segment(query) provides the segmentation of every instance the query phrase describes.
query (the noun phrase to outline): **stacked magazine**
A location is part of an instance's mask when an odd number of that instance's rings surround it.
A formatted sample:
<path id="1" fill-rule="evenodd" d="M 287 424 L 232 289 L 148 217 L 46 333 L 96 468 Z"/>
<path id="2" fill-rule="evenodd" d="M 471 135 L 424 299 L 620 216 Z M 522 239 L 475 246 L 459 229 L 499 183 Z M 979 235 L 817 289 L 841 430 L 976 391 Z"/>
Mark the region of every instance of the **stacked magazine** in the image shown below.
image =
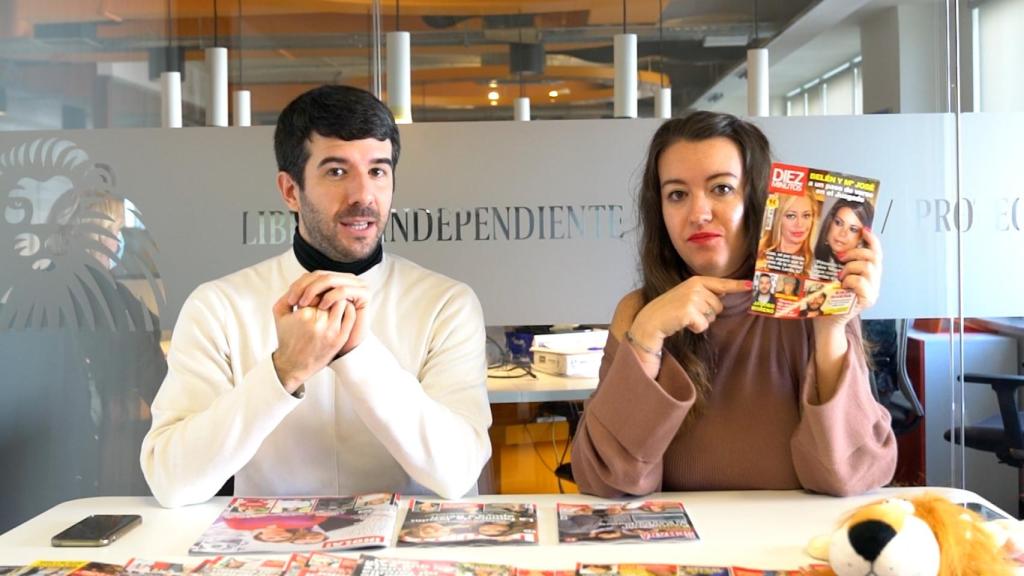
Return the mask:
<path id="1" fill-rule="evenodd" d="M 607 576 L 799 576 L 816 574 L 818 569 L 826 568 L 822 565 L 810 566 L 804 569 L 794 570 L 762 570 L 737 567 L 718 567 L 663 564 L 588 564 L 580 563 L 577 568 L 576 575 L 585 575 L 599 574 Z"/>
<path id="2" fill-rule="evenodd" d="M 186 575 L 207 576 L 563 576 L 603 574 L 613 576 L 801 576 L 819 575 L 827 566 L 813 565 L 797 570 L 765 570 L 735 567 L 718 567 L 666 564 L 612 564 L 578 563 L 575 570 L 551 570 L 520 568 L 511 565 L 453 561 L 386 558 L 364 555 L 352 558 L 321 552 L 293 553 L 287 560 L 264 558 L 245 558 L 218 556 L 207 558 L 193 568 L 184 568 L 181 564 L 132 558 L 124 567 L 93 562 L 40 561 L 7 573 L 13 576 L 108 576 L 123 575 L 182 576 Z"/>
<path id="3" fill-rule="evenodd" d="M 218 518 L 189 549 L 190 554 L 224 554 L 264 552 L 277 553 L 342 550 L 385 547 L 390 544 L 397 516 L 397 494 L 377 493 L 351 497 L 273 498 L 234 498 Z"/>
<path id="4" fill-rule="evenodd" d="M 771 168 L 771 175 L 759 242 L 753 282 L 754 299 L 750 312 L 780 318 L 806 318 L 847 313 L 854 307 L 856 298 L 852 291 L 842 288 L 841 273 L 853 250 L 862 247 L 864 229 L 872 226 L 879 185 L 879 180 L 826 170 L 775 163 Z"/>
<path id="5" fill-rule="evenodd" d="M 398 538 L 398 546 L 492 545 L 537 544 L 537 523 L 536 508 L 534 504 L 511 503 L 475 503 L 422 501 L 413 499 L 410 504 Z"/>
<path id="6" fill-rule="evenodd" d="M 698 540 L 698 535 L 682 503 L 677 501 L 652 500 L 615 503 L 571 504 L 558 503 L 557 507 L 559 542 L 565 543 L 582 542 L 675 541 Z"/>

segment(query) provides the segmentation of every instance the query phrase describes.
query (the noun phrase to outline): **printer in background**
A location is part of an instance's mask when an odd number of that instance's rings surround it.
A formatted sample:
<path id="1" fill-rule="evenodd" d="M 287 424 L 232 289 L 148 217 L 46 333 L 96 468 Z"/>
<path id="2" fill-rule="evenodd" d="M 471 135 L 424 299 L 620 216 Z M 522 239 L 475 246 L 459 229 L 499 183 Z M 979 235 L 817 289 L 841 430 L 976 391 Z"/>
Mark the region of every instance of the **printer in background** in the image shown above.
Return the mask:
<path id="1" fill-rule="evenodd" d="M 599 329 L 580 332 L 572 332 L 534 335 L 531 348 L 533 369 L 550 374 L 562 376 L 598 378 L 604 348 L 608 335 L 607 330 Z"/>

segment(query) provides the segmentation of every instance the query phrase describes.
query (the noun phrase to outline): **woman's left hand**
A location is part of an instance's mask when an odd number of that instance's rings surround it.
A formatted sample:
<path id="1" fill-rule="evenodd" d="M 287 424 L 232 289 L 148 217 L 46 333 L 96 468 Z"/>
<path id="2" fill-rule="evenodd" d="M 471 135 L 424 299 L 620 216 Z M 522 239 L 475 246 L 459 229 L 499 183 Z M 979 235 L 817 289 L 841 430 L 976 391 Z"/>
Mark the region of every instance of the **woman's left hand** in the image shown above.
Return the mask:
<path id="1" fill-rule="evenodd" d="M 814 318 L 815 325 L 822 327 L 828 323 L 842 328 L 852 319 L 875 304 L 879 296 L 882 273 L 883 254 L 880 239 L 866 226 L 862 231 L 863 246 L 847 251 L 841 255 L 844 265 L 839 275 L 842 288 L 852 291 L 856 296 L 855 306 L 847 314 Z"/>

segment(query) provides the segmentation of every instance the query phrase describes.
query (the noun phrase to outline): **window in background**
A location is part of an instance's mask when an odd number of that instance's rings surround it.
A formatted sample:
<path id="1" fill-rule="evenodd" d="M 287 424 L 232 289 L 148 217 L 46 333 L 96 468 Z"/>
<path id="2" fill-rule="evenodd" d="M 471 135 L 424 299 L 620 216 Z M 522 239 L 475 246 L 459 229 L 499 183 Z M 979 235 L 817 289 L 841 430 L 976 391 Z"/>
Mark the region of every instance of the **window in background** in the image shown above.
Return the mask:
<path id="1" fill-rule="evenodd" d="M 786 94 L 786 116 L 819 115 L 849 115 L 862 114 L 862 86 L 860 73 L 862 58 L 858 56 L 839 65 L 818 77 L 811 79 Z"/>

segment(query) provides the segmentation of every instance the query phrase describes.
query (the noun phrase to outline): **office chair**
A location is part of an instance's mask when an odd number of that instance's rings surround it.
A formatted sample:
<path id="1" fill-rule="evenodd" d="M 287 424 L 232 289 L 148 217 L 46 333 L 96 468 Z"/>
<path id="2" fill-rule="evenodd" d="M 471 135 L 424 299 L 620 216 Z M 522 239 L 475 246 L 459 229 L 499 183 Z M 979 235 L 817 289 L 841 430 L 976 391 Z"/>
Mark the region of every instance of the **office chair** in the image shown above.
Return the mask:
<path id="1" fill-rule="evenodd" d="M 1017 391 L 1024 383 L 1024 376 L 974 373 L 965 373 L 960 380 L 965 383 L 986 384 L 991 386 L 997 397 L 1000 413 L 963 428 L 963 444 L 969 448 L 994 453 L 1000 462 L 1018 468 L 1018 518 L 1024 518 L 1024 429 L 1021 424 L 1024 419 L 1024 412 L 1018 411 Z M 947 430 L 943 437 L 948 441 L 952 441 L 954 430 Z M 956 435 L 956 441 L 961 441 L 961 433 Z"/>

